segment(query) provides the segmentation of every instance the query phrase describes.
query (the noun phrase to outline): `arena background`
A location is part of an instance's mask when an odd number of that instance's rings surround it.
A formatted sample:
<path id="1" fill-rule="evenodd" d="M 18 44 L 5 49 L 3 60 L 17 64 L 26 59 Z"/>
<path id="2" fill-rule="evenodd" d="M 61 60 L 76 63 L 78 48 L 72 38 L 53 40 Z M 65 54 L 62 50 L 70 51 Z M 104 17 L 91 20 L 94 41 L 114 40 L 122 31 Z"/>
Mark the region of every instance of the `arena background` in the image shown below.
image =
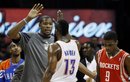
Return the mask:
<path id="1" fill-rule="evenodd" d="M 78 10 L 82 12 L 80 13 L 84 12 L 81 10 L 85 10 L 85 11 L 87 14 L 89 10 L 90 15 L 93 12 L 98 12 L 88 17 L 90 19 L 92 17 L 96 18 L 96 20 L 91 20 L 92 22 L 96 22 L 98 26 L 101 22 L 106 22 L 104 23 L 110 22 L 112 23 L 112 27 L 111 29 L 116 31 L 118 35 L 119 43 L 119 47 L 127 51 L 128 52 L 130 52 L 130 47 L 129 49 L 130 44 L 129 35 L 130 35 L 129 30 L 130 26 L 129 21 L 130 23 L 130 13 L 128 8 L 130 7 L 128 1 L 129 0 L 0 0 L 0 12 L 4 13 L 3 14 L 0 25 L 2 25 L 3 22 L 14 22 L 14 24 L 20 20 L 22 18 L 23 18 L 28 11 L 28 9 L 32 7 L 34 4 L 35 3 L 42 3 L 45 7 L 45 11 L 48 11 L 49 13 L 49 9 L 52 9 L 54 13 L 55 12 L 59 9 L 63 10 L 64 12 L 67 11 Z M 105 17 L 99 14 L 98 16 L 98 14 L 100 11 L 111 12 L 111 15 L 107 16 L 107 20 L 102 18 Z M 85 24 L 86 25 L 88 25 L 89 21 L 85 19 L 83 19 L 84 15 L 87 15 L 82 13 L 81 20 L 86 21 Z M 23 12 L 16 11 L 17 10 L 25 8 L 25 14 L 20 14 Z M 70 22 L 74 21 L 72 19 L 75 16 L 73 16 L 69 18 L 71 19 L 67 19 Z M 12 16 L 11 13 L 5 13 L 7 12 L 13 10 Z M 21 15 L 19 16 L 18 17 L 22 17 L 18 19 L 16 15 Z M 3 18 L 7 16 L 7 15 L 10 17 L 5 18 Z M 68 17 L 70 15 L 68 15 L 64 17 Z M 9 28 L 5 28 L 6 31 Z M 67 14 L 66 12 L 65 16 Z M 97 19 L 98 21 L 98 22 L 96 21 Z M 11 10 L 10 9 L 11 7 Z M 15 8 L 15 11 L 14 10 Z M 55 16 L 54 17 L 55 19 Z"/>

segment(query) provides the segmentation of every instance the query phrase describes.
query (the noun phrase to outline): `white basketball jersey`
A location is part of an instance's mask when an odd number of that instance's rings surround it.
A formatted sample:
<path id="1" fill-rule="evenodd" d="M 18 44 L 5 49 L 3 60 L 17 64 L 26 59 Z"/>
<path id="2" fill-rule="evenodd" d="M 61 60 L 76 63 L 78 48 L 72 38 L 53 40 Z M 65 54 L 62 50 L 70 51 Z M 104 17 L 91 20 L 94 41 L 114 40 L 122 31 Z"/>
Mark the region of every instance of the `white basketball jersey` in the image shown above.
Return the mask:
<path id="1" fill-rule="evenodd" d="M 79 50 L 78 49 L 77 44 L 75 40 L 70 40 L 70 42 L 66 43 L 62 41 L 57 41 L 57 42 L 60 46 L 62 51 L 62 55 L 60 60 L 58 61 L 55 72 L 52 77 L 51 80 L 51 82 L 75 82 L 77 81 L 76 74 L 77 73 L 80 60 Z"/>

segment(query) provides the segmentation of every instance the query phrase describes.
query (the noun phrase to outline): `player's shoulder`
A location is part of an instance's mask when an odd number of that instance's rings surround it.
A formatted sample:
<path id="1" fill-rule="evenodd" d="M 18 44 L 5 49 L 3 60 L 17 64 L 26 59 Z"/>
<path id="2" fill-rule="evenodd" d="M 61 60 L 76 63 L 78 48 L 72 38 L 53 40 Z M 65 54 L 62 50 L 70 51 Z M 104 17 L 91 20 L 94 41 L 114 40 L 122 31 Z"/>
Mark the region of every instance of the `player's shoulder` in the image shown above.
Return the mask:
<path id="1" fill-rule="evenodd" d="M 10 62 L 10 59 L 11 58 L 7 59 L 1 62 L 1 65 L 5 64 Z"/>
<path id="2" fill-rule="evenodd" d="M 2 61 L 0 65 L 1 65 L 1 69 L 3 69 L 3 70 L 8 68 L 10 64 L 10 59 L 11 58 L 7 59 L 3 61 Z"/>
<path id="3" fill-rule="evenodd" d="M 58 45 L 58 43 L 56 41 L 55 43 L 51 43 L 50 46 L 53 47 L 57 47 Z"/>
<path id="4" fill-rule="evenodd" d="M 56 42 L 55 43 L 51 43 L 49 46 L 50 49 L 53 49 L 53 51 L 59 49 L 60 49 L 60 45 Z"/>
<path id="5" fill-rule="evenodd" d="M 128 56 L 129 58 L 130 54 L 122 49 L 119 50 L 121 56 L 123 56 L 127 57 Z"/>
<path id="6" fill-rule="evenodd" d="M 79 51 L 80 51 L 81 47 L 81 45 L 79 41 L 74 39 L 71 39 L 71 41 L 76 43 L 77 46 Z"/>
<path id="7" fill-rule="evenodd" d="M 97 54 L 99 54 L 103 52 L 104 50 L 105 52 L 105 48 L 103 48 L 99 49 L 96 53 Z"/>

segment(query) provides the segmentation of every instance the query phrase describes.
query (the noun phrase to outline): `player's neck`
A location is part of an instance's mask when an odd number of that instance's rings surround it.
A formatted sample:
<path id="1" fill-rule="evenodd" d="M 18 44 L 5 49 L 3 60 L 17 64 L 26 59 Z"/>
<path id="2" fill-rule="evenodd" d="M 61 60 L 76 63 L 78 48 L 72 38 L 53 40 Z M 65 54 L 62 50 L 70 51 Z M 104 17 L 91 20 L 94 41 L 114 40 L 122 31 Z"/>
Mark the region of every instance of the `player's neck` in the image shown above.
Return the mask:
<path id="1" fill-rule="evenodd" d="M 20 56 L 14 57 L 14 56 L 10 59 L 12 59 L 12 63 L 18 63 L 21 58 Z"/>
<path id="2" fill-rule="evenodd" d="M 73 38 L 69 35 L 65 35 L 67 36 L 62 36 L 60 40 L 65 42 L 69 42 L 71 38 L 72 39 Z"/>
<path id="3" fill-rule="evenodd" d="M 43 33 L 39 33 L 40 36 L 44 38 L 50 38 L 51 36 L 52 35 L 47 35 Z"/>
<path id="4" fill-rule="evenodd" d="M 95 57 L 92 55 L 87 57 L 86 57 L 89 63 L 90 61 L 90 64 L 93 59 Z"/>
<path id="5" fill-rule="evenodd" d="M 114 50 L 115 51 L 108 55 L 111 56 L 115 56 L 120 50 L 121 49 L 117 48 Z"/>

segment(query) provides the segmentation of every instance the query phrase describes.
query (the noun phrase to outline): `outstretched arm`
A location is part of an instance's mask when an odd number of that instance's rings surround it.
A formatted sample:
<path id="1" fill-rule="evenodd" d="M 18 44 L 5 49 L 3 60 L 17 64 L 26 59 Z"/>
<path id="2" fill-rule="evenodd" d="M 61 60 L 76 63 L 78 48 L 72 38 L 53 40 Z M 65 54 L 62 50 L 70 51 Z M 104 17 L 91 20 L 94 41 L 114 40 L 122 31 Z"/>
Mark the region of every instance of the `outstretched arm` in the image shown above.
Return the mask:
<path id="1" fill-rule="evenodd" d="M 56 22 L 62 19 L 64 19 L 64 16 L 62 11 L 60 10 L 58 10 L 57 13 L 57 17 L 56 21 L 53 17 L 53 22 L 56 23 L 58 23 Z"/>
<path id="2" fill-rule="evenodd" d="M 56 36 L 57 30 L 56 26 L 57 28 L 56 24 L 57 26 L 57 21 L 61 20 L 62 18 L 63 20 L 63 12 L 60 11 L 62 10 L 58 10 L 57 13 L 57 17 L 56 21 L 53 17 L 53 21 L 55 25 L 55 40 L 56 42 L 59 38 L 59 36 Z"/>
<path id="3" fill-rule="evenodd" d="M 25 24 L 34 18 L 42 14 L 39 12 L 43 9 L 43 5 L 39 3 L 37 4 L 35 4 L 26 17 L 15 25 L 8 33 L 7 35 L 12 39 L 19 39 L 20 37 L 19 32 L 24 25 L 25 27 Z"/>
<path id="4" fill-rule="evenodd" d="M 64 19 L 63 12 L 60 10 L 58 10 L 57 13 L 57 21 L 62 20 L 60 19 Z"/>
<path id="5" fill-rule="evenodd" d="M 87 67 L 85 67 L 80 61 L 79 66 L 79 71 L 85 74 L 94 79 L 95 79 L 96 74 L 87 69 Z"/>

